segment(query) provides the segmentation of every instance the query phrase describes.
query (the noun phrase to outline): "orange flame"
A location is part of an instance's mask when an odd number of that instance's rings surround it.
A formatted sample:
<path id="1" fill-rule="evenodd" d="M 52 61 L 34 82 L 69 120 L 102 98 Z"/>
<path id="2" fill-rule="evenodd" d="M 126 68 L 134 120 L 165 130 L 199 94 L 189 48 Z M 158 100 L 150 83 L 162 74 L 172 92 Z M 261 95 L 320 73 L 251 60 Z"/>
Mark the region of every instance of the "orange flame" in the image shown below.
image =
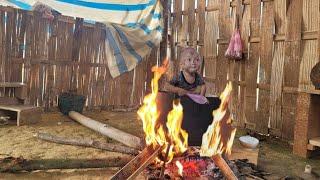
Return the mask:
<path id="1" fill-rule="evenodd" d="M 175 161 L 177 162 L 175 163 L 178 168 L 178 173 L 182 178 L 183 174 L 183 166 L 179 161 Z"/>
<path id="2" fill-rule="evenodd" d="M 162 150 L 163 156 L 166 152 L 166 149 L 170 146 L 167 163 L 169 163 L 173 158 L 175 154 L 182 153 L 187 150 L 187 143 L 188 135 L 185 131 L 181 129 L 181 125 L 183 117 L 183 110 L 182 105 L 178 102 L 173 104 L 173 110 L 169 112 L 166 125 L 168 132 L 166 132 L 161 124 L 159 126 L 157 121 L 160 114 L 157 108 L 156 99 L 158 92 L 158 82 L 160 78 L 165 72 L 168 66 L 168 62 L 167 59 L 161 67 L 152 67 L 152 71 L 154 72 L 154 77 L 151 83 L 152 92 L 145 97 L 142 106 L 138 109 L 138 114 L 143 123 L 143 129 L 145 133 L 145 140 L 147 145 L 151 145 L 154 147 L 158 145 L 164 146 L 163 151 Z"/>
<path id="3" fill-rule="evenodd" d="M 216 154 L 221 154 L 225 151 L 230 156 L 236 129 L 233 129 L 230 136 L 225 146 L 221 139 L 221 120 L 225 120 L 227 124 L 231 124 L 232 120 L 230 116 L 231 115 L 227 113 L 228 104 L 231 97 L 232 86 L 231 82 L 229 82 L 226 87 L 225 89 L 220 96 L 221 102 L 221 103 L 218 109 L 213 111 L 212 113 L 214 118 L 212 123 L 204 134 L 202 138 L 202 143 L 200 151 L 200 155 L 210 157 Z"/>
<path id="4" fill-rule="evenodd" d="M 231 154 L 233 144 L 235 135 L 236 133 L 236 129 L 234 129 L 233 131 L 232 129 L 231 135 L 227 143 L 226 152 L 226 153 L 229 157 Z"/>

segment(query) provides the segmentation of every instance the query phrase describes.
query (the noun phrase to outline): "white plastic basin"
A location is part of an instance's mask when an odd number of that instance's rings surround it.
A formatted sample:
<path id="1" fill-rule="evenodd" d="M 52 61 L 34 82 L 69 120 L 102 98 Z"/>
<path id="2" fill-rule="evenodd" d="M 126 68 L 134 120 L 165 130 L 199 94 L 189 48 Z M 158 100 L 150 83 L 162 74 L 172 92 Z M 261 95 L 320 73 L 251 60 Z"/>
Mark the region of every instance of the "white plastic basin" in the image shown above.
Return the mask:
<path id="1" fill-rule="evenodd" d="M 240 142 L 243 147 L 244 145 L 244 147 L 253 149 L 257 147 L 259 143 L 259 140 L 251 136 L 247 135 L 248 136 L 241 136 L 239 139 Z"/>

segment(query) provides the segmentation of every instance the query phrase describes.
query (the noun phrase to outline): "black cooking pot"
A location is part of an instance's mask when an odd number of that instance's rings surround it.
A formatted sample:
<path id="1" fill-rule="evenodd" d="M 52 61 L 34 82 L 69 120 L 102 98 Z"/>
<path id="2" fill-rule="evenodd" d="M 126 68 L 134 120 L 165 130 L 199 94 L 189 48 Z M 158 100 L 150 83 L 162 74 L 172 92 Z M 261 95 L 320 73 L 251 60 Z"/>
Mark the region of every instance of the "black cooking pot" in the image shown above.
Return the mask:
<path id="1" fill-rule="evenodd" d="M 182 104 L 183 108 L 183 116 L 182 129 L 186 130 L 188 134 L 188 144 L 191 146 L 200 146 L 202 141 L 202 136 L 206 131 L 208 127 L 212 122 L 213 117 L 212 116 L 212 111 L 218 108 L 221 102 L 221 100 L 217 97 L 207 97 L 209 104 L 200 104 L 196 103 L 191 99 L 187 96 L 179 97 L 172 93 L 164 92 L 159 92 L 157 98 L 157 107 L 160 113 L 159 122 L 160 120 L 161 124 L 166 124 L 167 116 L 168 112 L 172 110 L 172 104 L 175 99 L 180 99 L 180 103 Z"/>

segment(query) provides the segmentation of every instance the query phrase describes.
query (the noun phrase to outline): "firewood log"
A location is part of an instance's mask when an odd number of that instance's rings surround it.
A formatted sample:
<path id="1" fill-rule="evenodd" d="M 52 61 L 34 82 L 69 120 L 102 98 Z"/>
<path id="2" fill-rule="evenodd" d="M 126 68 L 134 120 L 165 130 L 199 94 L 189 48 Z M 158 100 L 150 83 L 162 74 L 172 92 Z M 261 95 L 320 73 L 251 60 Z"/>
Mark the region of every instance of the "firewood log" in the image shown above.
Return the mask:
<path id="1" fill-rule="evenodd" d="M 233 172 L 226 162 L 221 156 L 220 154 L 215 154 L 217 155 L 212 156 L 213 162 L 214 160 L 215 165 L 217 165 L 224 175 L 227 180 L 236 180 L 238 179 Z"/>
<path id="2" fill-rule="evenodd" d="M 123 157 L 117 156 L 119 157 L 110 157 L 102 159 L 50 159 L 28 160 L 21 157 L 15 158 L 17 157 L 8 157 L 0 159 L 0 173 L 5 172 L 11 172 L 30 171 L 38 170 L 61 169 L 69 169 L 92 168 L 96 168 L 117 167 L 121 167 L 128 163 L 132 158 L 129 156 L 121 156 Z"/>
<path id="3" fill-rule="evenodd" d="M 91 147 L 99 149 L 101 149 L 109 151 L 118 152 L 128 154 L 136 155 L 139 153 L 138 150 L 128 147 L 114 144 L 91 140 L 92 139 L 78 139 L 68 138 L 56 136 L 46 133 L 37 133 L 36 136 L 38 138 L 46 141 L 53 142 L 61 144 L 73 145 L 80 146 Z"/>

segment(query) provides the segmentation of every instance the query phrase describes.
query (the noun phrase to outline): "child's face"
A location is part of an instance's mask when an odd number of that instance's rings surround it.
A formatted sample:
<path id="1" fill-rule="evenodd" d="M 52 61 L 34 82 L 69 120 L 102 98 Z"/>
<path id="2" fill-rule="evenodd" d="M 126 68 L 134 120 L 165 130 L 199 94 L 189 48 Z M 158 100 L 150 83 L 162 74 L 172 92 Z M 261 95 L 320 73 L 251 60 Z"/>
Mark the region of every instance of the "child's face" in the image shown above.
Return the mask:
<path id="1" fill-rule="evenodd" d="M 181 56 L 181 64 L 182 70 L 186 71 L 190 73 L 194 73 L 198 71 L 200 67 L 201 63 L 201 60 L 199 54 L 195 51 L 191 50 L 187 50 L 187 51 L 182 53 Z"/>

